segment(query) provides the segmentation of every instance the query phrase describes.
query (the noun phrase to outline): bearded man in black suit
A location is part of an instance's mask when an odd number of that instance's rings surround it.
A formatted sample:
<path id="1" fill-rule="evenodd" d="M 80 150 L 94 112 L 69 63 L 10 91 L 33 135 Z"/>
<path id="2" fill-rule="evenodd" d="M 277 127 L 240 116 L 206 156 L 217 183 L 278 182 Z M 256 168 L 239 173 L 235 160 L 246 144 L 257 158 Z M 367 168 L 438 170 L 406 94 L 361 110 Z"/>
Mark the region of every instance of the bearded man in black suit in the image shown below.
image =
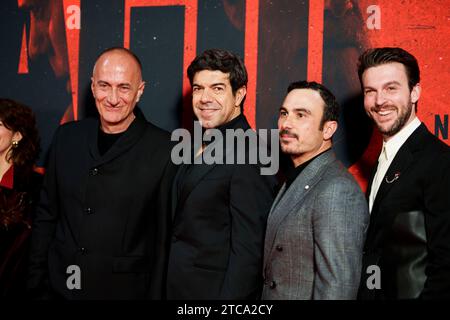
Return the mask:
<path id="1" fill-rule="evenodd" d="M 368 194 L 371 217 L 364 251 L 362 277 L 359 293 L 360 299 L 379 299 L 450 298 L 450 148 L 430 133 L 417 117 L 417 106 L 421 92 L 419 66 L 415 57 L 401 48 L 378 48 L 369 50 L 360 57 L 358 71 L 364 95 L 364 104 L 366 112 L 373 120 L 383 138 L 383 148 L 378 160 L 378 164 L 369 182 Z"/>

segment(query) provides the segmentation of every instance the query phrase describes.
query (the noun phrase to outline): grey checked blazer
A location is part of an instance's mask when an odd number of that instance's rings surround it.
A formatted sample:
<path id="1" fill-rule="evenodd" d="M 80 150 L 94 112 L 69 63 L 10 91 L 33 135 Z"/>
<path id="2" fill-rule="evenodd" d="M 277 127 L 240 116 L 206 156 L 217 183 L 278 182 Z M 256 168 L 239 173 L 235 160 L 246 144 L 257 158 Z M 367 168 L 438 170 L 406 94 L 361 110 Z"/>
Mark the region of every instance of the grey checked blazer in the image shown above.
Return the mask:
<path id="1" fill-rule="evenodd" d="M 328 150 L 312 161 L 299 175 L 288 189 L 283 185 L 273 204 L 269 215 L 266 233 L 264 259 L 264 286 L 262 299 L 356 299 L 360 277 L 363 246 L 369 218 L 366 200 L 360 188 L 346 169 L 336 158 L 332 150 Z"/>

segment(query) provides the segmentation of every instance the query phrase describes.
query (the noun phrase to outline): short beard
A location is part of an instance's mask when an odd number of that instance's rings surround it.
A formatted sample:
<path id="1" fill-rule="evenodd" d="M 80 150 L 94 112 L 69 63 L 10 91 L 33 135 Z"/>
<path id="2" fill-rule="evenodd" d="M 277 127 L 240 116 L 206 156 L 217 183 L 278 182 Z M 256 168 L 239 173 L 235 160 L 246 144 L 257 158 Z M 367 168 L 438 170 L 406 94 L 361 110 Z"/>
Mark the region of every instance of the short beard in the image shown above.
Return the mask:
<path id="1" fill-rule="evenodd" d="M 281 144 L 281 149 L 282 153 L 286 154 L 287 155 L 298 155 L 298 151 L 297 153 L 296 151 L 289 148 L 290 147 L 284 148 L 283 147 Z"/>
<path id="2" fill-rule="evenodd" d="M 387 130 L 383 130 L 383 129 L 379 127 L 378 130 L 379 128 L 380 133 L 388 137 L 391 137 L 398 133 L 405 125 L 411 115 L 413 106 L 411 102 L 408 103 L 409 107 L 404 114 L 400 114 L 397 120 L 396 120 L 391 128 Z"/>

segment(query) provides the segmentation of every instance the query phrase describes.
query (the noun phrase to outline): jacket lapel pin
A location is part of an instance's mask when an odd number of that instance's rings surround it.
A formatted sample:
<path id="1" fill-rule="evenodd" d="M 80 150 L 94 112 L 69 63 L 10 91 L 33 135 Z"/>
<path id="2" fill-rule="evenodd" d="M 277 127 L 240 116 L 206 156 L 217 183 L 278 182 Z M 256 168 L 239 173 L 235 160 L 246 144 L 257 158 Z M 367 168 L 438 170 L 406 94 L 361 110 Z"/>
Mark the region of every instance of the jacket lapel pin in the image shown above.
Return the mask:
<path id="1" fill-rule="evenodd" d="M 396 172 L 392 178 L 391 179 L 386 175 L 385 179 L 386 183 L 390 184 L 397 180 L 397 178 L 398 180 L 400 176 L 400 172 Z"/>

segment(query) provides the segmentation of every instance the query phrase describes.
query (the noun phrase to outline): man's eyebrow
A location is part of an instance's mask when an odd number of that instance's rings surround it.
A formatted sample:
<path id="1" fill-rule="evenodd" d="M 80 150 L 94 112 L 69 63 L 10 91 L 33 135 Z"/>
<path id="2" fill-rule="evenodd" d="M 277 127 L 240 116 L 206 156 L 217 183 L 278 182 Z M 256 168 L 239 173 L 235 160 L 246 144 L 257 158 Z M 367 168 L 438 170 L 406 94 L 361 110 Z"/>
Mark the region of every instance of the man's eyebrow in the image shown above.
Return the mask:
<path id="1" fill-rule="evenodd" d="M 397 81 L 393 80 L 394 81 L 390 81 L 385 84 L 384 85 L 384 86 L 395 85 L 399 85 L 401 84 Z"/>
<path id="2" fill-rule="evenodd" d="M 390 81 L 384 84 L 383 83 L 383 87 L 385 87 L 391 85 L 401 85 L 400 82 L 393 80 L 394 81 Z M 368 86 L 364 86 L 364 89 L 371 89 L 375 90 L 375 88 L 371 86 L 367 85 Z"/>
<path id="3" fill-rule="evenodd" d="M 210 87 L 219 86 L 226 86 L 226 84 L 221 82 L 217 82 L 219 83 L 214 83 L 210 85 Z M 204 86 L 197 83 L 193 83 L 193 86 L 204 87 Z"/>
<path id="4" fill-rule="evenodd" d="M 311 115 L 311 111 L 309 109 L 298 107 L 299 108 L 295 108 L 291 111 L 294 112 L 303 112 L 308 114 Z M 279 109 L 279 111 L 284 111 L 289 112 L 286 107 L 281 106 Z"/>
<path id="5" fill-rule="evenodd" d="M 109 85 L 111 84 L 107 81 L 103 80 L 97 80 L 97 82 L 95 83 L 100 84 L 104 84 Z M 122 82 L 124 83 L 120 83 L 117 85 L 122 87 L 125 86 L 131 86 L 131 83 L 127 82 Z"/>
<path id="6" fill-rule="evenodd" d="M 304 112 L 310 115 L 311 113 L 312 112 L 308 109 L 299 107 L 298 108 L 294 108 L 293 111 L 296 112 Z"/>

